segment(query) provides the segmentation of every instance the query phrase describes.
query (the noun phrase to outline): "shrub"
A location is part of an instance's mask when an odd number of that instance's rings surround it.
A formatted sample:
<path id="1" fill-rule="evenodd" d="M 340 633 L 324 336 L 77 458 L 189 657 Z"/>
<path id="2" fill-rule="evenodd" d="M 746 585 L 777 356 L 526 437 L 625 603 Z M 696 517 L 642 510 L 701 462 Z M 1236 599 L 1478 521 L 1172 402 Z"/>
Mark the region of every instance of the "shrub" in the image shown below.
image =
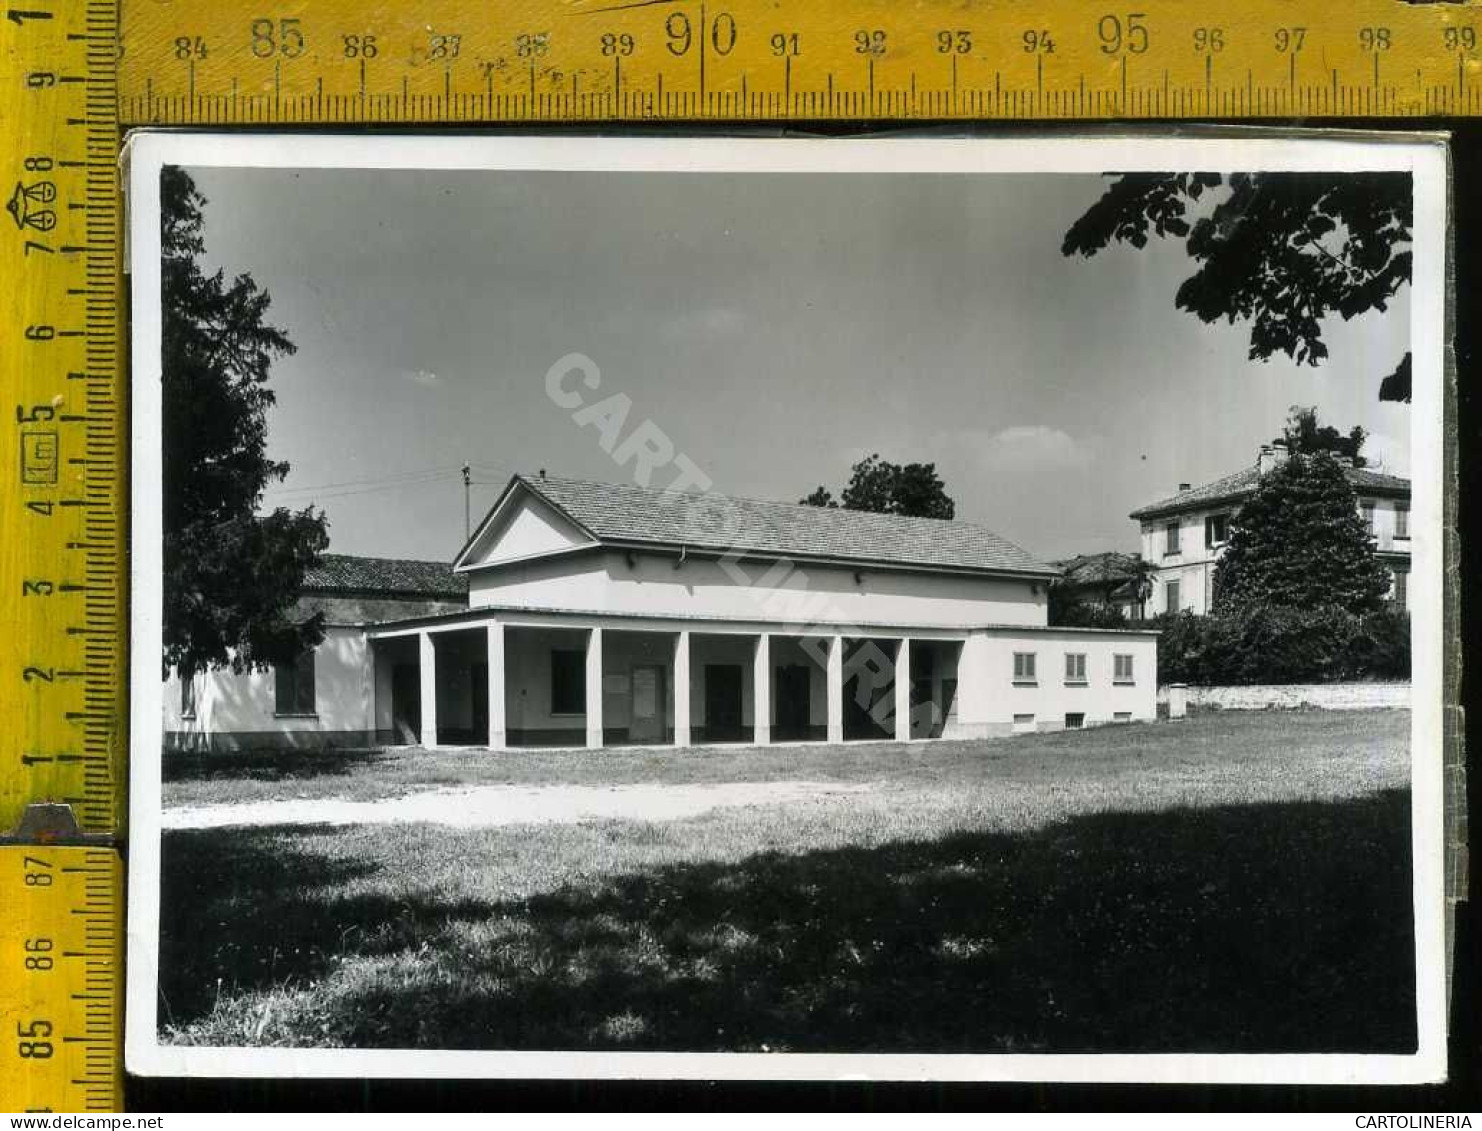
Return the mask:
<path id="1" fill-rule="evenodd" d="M 1322 682 L 1335 680 L 1408 678 L 1410 673 L 1409 618 L 1405 612 L 1389 609 L 1358 615 L 1336 607 L 1247 606 L 1202 617 L 1187 612 L 1159 618 L 1159 683 L 1182 682 L 1201 685 Z"/>

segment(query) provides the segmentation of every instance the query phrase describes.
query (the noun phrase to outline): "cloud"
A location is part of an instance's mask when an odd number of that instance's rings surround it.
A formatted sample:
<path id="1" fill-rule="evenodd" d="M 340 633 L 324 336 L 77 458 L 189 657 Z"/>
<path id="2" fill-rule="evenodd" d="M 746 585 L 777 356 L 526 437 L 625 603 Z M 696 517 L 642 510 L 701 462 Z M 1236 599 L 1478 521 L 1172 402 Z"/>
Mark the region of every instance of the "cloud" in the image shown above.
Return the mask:
<path id="1" fill-rule="evenodd" d="M 1045 425 L 1014 425 L 990 434 L 970 433 L 960 436 L 957 447 L 966 449 L 979 462 L 991 469 L 1019 473 L 1055 470 L 1080 470 L 1089 466 L 1093 456 L 1086 446 L 1061 429 Z"/>
<path id="2" fill-rule="evenodd" d="M 663 330 L 671 337 L 734 337 L 747 329 L 748 319 L 744 312 L 734 307 L 718 306 L 708 306 L 678 312 L 665 319 Z"/>
<path id="3" fill-rule="evenodd" d="M 426 369 L 403 371 L 402 376 L 407 381 L 425 388 L 431 388 L 439 386 L 443 381 L 438 374 Z"/>

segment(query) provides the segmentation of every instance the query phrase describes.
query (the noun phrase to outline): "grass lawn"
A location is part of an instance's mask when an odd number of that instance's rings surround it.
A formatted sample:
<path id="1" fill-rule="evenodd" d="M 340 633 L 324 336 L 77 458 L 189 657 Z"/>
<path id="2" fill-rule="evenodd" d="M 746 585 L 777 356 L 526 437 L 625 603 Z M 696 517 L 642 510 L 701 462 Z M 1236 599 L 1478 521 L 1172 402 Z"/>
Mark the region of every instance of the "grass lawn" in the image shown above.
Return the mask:
<path id="1" fill-rule="evenodd" d="M 770 750 L 368 755 L 314 778 L 247 772 L 173 782 L 176 803 L 286 796 L 385 796 L 434 784 L 689 781 L 838 780 L 875 782 L 870 793 L 797 805 L 752 806 L 669 823 L 617 822 L 457 831 L 430 825 L 238 828 L 168 832 L 164 845 L 160 1011 L 163 1040 L 186 1043 L 404 1047 L 858 1051 L 1414 1051 L 1407 712 L 1213 713 L 1188 720 L 982 743 Z"/>

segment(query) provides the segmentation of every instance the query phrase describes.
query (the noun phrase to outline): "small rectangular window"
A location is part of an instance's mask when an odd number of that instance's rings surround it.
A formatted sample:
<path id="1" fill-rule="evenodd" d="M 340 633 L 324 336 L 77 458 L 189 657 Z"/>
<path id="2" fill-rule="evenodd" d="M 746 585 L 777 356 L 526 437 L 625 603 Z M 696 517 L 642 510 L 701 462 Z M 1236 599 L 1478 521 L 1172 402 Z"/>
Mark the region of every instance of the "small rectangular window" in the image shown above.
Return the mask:
<path id="1" fill-rule="evenodd" d="M 1134 683 L 1133 666 L 1133 654 L 1114 654 L 1114 683 Z"/>
<path id="2" fill-rule="evenodd" d="M 193 718 L 196 713 L 196 689 L 193 674 L 180 674 L 180 715 L 185 718 Z"/>
<path id="3" fill-rule="evenodd" d="M 1392 599 L 1396 607 L 1403 610 L 1408 608 L 1408 570 L 1398 569 L 1393 574 L 1394 584 Z"/>
<path id="4" fill-rule="evenodd" d="M 1165 555 L 1171 555 L 1180 553 L 1180 522 L 1172 521 L 1164 524 L 1165 538 Z"/>
<path id="5" fill-rule="evenodd" d="M 1065 682 L 1070 683 L 1086 683 L 1086 655 L 1082 653 L 1065 653 Z"/>
<path id="6" fill-rule="evenodd" d="M 1179 580 L 1165 582 L 1165 610 L 1169 613 L 1175 613 L 1181 610 L 1181 588 Z"/>
<path id="7" fill-rule="evenodd" d="M 275 665 L 275 713 L 284 716 L 310 716 L 316 714 L 315 673 L 315 653 L 310 651 L 302 654 L 292 661 Z"/>
<path id="8" fill-rule="evenodd" d="M 1205 521 L 1205 539 L 1207 548 L 1214 548 L 1223 544 L 1228 538 L 1228 515 L 1224 514 L 1208 516 Z"/>
<path id="9" fill-rule="evenodd" d="M 1080 711 L 1075 713 L 1067 713 L 1065 716 L 1065 727 L 1068 729 L 1082 729 L 1084 726 L 1085 715 Z"/>
<path id="10" fill-rule="evenodd" d="M 1036 654 L 1031 652 L 1014 652 L 1014 660 L 1013 677 L 1015 682 L 1034 682 L 1036 678 Z"/>
<path id="11" fill-rule="evenodd" d="M 554 649 L 551 653 L 551 713 L 558 715 L 571 715 L 584 713 L 586 709 L 586 675 L 585 652 L 580 650 Z"/>
<path id="12" fill-rule="evenodd" d="M 1013 717 L 1013 730 L 1020 733 L 1033 731 L 1035 728 L 1035 715 L 1031 713 L 1027 714 L 1015 714 Z"/>
<path id="13" fill-rule="evenodd" d="M 1409 539 L 1409 504 L 1397 504 L 1395 511 L 1395 537 Z"/>
<path id="14" fill-rule="evenodd" d="M 1131 712 L 1115 712 L 1113 716 L 1114 722 L 1130 722 L 1132 718 Z"/>
<path id="15" fill-rule="evenodd" d="M 1361 504 L 1361 513 L 1365 527 L 1369 534 L 1373 535 L 1376 529 L 1375 524 L 1375 516 L 1376 508 L 1374 502 L 1365 502 Z"/>

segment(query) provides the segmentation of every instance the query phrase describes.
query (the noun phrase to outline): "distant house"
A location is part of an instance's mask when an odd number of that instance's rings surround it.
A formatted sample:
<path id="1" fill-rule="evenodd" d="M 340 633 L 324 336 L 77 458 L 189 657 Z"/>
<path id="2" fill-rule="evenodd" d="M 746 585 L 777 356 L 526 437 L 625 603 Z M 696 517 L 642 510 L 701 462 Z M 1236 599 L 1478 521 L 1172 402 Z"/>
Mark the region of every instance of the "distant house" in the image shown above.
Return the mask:
<path id="1" fill-rule="evenodd" d="M 1060 585 L 1067 598 L 1087 604 L 1103 605 L 1119 609 L 1128 620 L 1143 620 L 1146 603 L 1138 592 L 1141 562 L 1140 555 L 1115 552 L 1102 552 L 1052 562 L 1062 573 Z"/>
<path id="2" fill-rule="evenodd" d="M 417 742 L 425 746 L 523 747 L 932 739 L 984 736 L 1154 718 L 1157 635 L 1149 632 L 1049 627 L 1048 585 L 1058 572 L 982 526 L 555 478 L 515 476 L 451 564 L 330 556 L 304 587 L 303 610 L 324 610 L 331 627 L 319 648 L 274 672 L 240 676 L 218 671 L 166 683 L 167 744 L 195 748 Z"/>
<path id="3" fill-rule="evenodd" d="M 1157 566 L 1148 616 L 1183 610 L 1201 614 L 1209 612 L 1214 600 L 1214 568 L 1227 542 L 1233 518 L 1243 500 L 1253 493 L 1263 476 L 1289 458 L 1286 444 L 1279 442 L 1261 447 L 1257 461 L 1243 470 L 1198 487 L 1183 482 L 1176 494 L 1130 513 L 1141 525 L 1142 557 Z M 1337 457 L 1355 491 L 1362 514 L 1375 541 L 1377 554 L 1392 574 L 1391 599 L 1404 608 L 1410 567 L 1410 480 L 1353 465 L 1348 457 Z"/>

